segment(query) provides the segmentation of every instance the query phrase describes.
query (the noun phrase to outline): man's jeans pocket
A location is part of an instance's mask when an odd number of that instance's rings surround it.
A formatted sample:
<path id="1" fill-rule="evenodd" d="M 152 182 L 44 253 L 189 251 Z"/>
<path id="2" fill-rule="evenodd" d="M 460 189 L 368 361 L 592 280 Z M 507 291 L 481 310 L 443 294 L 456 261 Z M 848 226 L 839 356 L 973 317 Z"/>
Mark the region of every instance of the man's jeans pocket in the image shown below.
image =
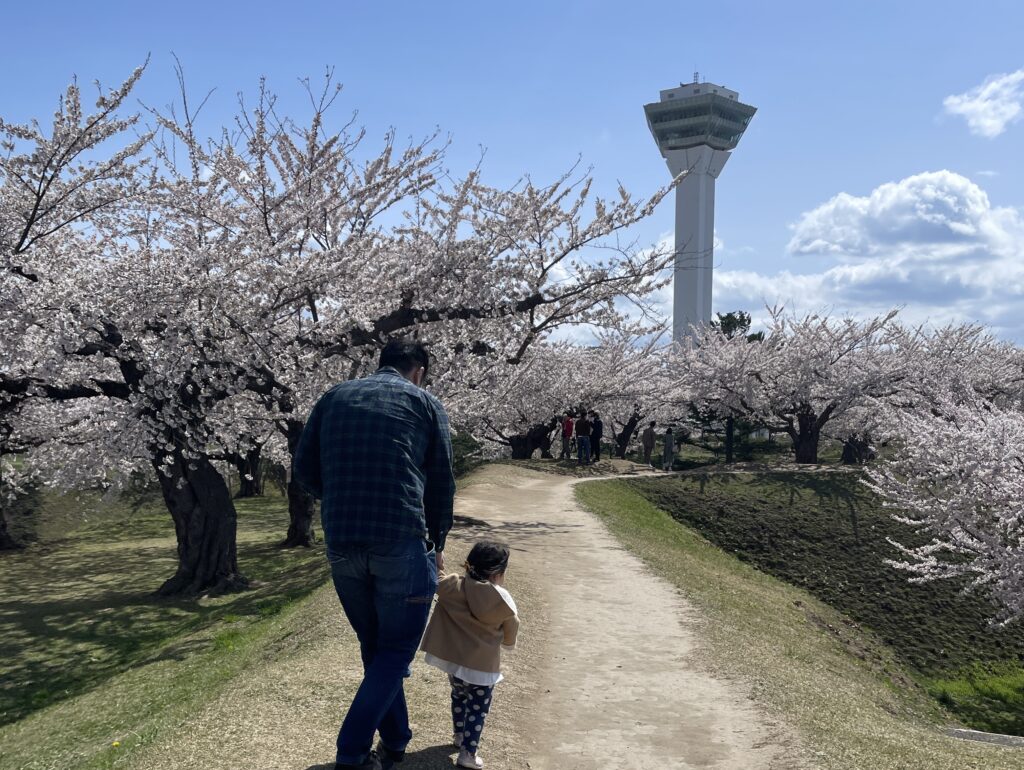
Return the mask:
<path id="1" fill-rule="evenodd" d="M 401 598 L 410 603 L 430 604 L 436 591 L 437 583 L 437 572 L 433 552 L 428 553 L 423 543 L 419 542 L 416 548 L 400 556 L 371 556 L 370 567 L 378 586 L 379 593 L 396 598 Z"/>

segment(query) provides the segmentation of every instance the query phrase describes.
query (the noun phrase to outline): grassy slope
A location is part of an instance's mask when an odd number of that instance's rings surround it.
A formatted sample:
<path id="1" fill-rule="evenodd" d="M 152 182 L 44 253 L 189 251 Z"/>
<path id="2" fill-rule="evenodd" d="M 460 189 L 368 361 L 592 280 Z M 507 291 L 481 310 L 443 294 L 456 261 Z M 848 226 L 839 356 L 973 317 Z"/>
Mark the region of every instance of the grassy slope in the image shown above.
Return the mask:
<path id="1" fill-rule="evenodd" d="M 205 697 L 245 665 L 245 654 L 279 612 L 327 580 L 326 566 L 319 549 L 278 549 L 288 520 L 284 500 L 272 496 L 239 502 L 239 566 L 254 582 L 254 590 L 216 598 L 191 601 L 156 600 L 151 594 L 176 567 L 172 522 L 157 500 L 145 500 L 137 507 L 125 501 L 57 499 L 49 501 L 39 523 L 41 542 L 23 551 L 0 555 L 0 725 L 0 767 L 47 767 L 42 758 L 77 752 L 80 741 L 94 752 L 109 739 L 130 743 L 132 731 L 142 735 L 179 707 Z M 92 511 L 83 521 L 81 506 Z"/>
<path id="2" fill-rule="evenodd" d="M 707 660 L 728 675 L 739 675 L 750 684 L 755 698 L 781 713 L 800 730 L 822 767 L 844 770 L 1006 770 L 1024 768 L 1024 753 L 1016 750 L 959 741 L 943 736 L 936 727 L 949 721 L 936 704 L 912 682 L 890 648 L 871 633 L 805 591 L 759 571 L 720 550 L 686 526 L 682 526 L 623 481 L 599 481 L 578 486 L 579 499 L 604 520 L 616 537 L 677 587 L 701 610 Z"/>
<path id="3" fill-rule="evenodd" d="M 920 585 L 909 584 L 906 574 L 884 564 L 882 560 L 899 556 L 886 539 L 913 540 L 913 533 L 892 519 L 875 495 L 861 484 L 859 473 L 816 473 L 782 472 L 769 474 L 724 474 L 643 481 L 637 488 L 653 502 L 724 550 L 787 582 L 805 588 L 820 599 L 877 633 L 930 691 L 970 726 L 984 730 L 1024 735 L 1024 666 L 1024 624 L 995 629 L 987 623 L 996 609 L 982 599 L 961 595 L 960 584 L 946 581 Z"/>
<path id="4" fill-rule="evenodd" d="M 124 764 L 134 751 L 147 747 L 185 722 L 237 678 L 291 652 L 290 639 L 303 631 L 305 606 L 314 598 L 309 596 L 286 607 L 275 615 L 253 622 L 238 621 L 210 628 L 185 638 L 148 661 L 112 677 L 86 693 L 36 712 L 24 719 L 0 729 L 0 769 L 5 770 L 47 770 L 72 767 L 78 770 L 111 770 Z"/>

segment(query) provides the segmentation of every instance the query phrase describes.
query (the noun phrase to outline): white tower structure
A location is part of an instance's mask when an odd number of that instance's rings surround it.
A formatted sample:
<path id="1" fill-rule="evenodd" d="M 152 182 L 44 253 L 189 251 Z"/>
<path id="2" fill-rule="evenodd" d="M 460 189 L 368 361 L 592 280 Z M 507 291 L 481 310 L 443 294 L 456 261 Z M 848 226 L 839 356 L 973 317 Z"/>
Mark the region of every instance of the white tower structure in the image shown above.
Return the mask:
<path id="1" fill-rule="evenodd" d="M 676 191 L 673 339 L 677 343 L 689 336 L 691 325 L 711 322 L 715 183 L 732 151 L 736 147 L 757 108 L 740 102 L 738 93 L 715 84 L 700 81 L 696 72 L 693 82 L 659 92 L 661 100 L 644 106 L 650 129 L 673 176 L 687 172 Z"/>

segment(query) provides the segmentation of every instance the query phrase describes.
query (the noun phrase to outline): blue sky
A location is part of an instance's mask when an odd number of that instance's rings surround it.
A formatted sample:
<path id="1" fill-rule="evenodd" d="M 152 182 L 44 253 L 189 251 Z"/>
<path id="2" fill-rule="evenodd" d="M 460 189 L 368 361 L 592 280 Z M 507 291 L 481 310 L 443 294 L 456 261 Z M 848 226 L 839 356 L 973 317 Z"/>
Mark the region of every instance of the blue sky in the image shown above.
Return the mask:
<path id="1" fill-rule="evenodd" d="M 448 165 L 464 172 L 486 147 L 485 177 L 494 184 L 510 183 L 524 172 L 546 181 L 582 158 L 608 193 L 619 179 L 634 193 L 645 196 L 669 177 L 646 126 L 641 106 L 698 70 L 710 80 L 734 89 L 759 110 L 718 184 L 715 305 L 721 310 L 758 310 L 765 302 L 866 313 L 901 303 L 912 320 L 983 320 L 1008 337 L 1024 340 L 1020 301 L 1024 284 L 1024 121 L 1006 117 L 1024 102 L 1024 51 L 1020 45 L 1024 3 L 994 0 L 973 2 L 682 2 L 208 2 L 166 5 L 119 2 L 9 4 L 2 16 L 9 33 L 0 49 L 0 113 L 9 120 L 48 115 L 69 77 L 113 85 L 151 53 L 152 61 L 138 94 L 142 100 L 162 106 L 174 97 L 172 51 L 182 60 L 193 93 L 217 89 L 205 116 L 212 125 L 230 117 L 236 91 L 253 92 L 261 74 L 294 112 L 303 109 L 295 79 L 333 66 L 346 88 L 338 118 L 356 109 L 373 142 L 393 125 L 400 136 L 420 137 L 439 127 L 453 138 Z M 667 203 L 634 233 L 643 241 L 655 241 L 672 231 L 673 208 Z M 1011 76 L 983 92 L 973 91 L 1000 74 Z"/>

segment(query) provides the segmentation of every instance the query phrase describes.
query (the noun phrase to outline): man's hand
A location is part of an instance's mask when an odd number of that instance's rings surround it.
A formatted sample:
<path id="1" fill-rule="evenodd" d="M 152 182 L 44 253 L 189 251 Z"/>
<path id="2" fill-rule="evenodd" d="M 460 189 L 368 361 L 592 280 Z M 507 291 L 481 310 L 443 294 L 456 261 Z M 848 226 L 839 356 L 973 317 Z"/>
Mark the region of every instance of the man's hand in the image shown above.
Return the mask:
<path id="1" fill-rule="evenodd" d="M 435 559 L 437 568 L 439 572 L 444 570 L 444 557 L 443 552 L 435 551 Z"/>

